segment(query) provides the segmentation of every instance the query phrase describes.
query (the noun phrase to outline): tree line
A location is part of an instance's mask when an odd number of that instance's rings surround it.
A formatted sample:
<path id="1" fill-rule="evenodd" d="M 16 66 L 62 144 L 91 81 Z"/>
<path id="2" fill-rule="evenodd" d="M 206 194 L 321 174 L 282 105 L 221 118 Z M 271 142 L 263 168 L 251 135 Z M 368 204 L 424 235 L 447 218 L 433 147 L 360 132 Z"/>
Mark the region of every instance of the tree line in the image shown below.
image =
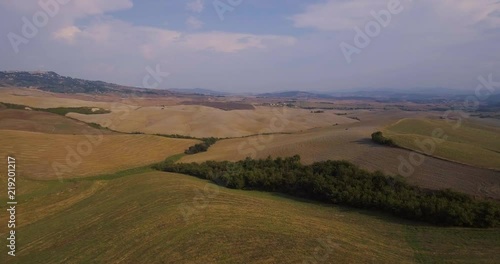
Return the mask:
<path id="1" fill-rule="evenodd" d="M 382 132 L 378 131 L 374 133 L 372 133 L 371 138 L 373 142 L 383 145 L 392 146 L 392 147 L 397 145 L 392 141 L 394 140 L 385 137 Z"/>
<path id="2" fill-rule="evenodd" d="M 257 160 L 249 158 L 236 162 L 220 161 L 207 161 L 200 164 L 196 163 L 175 163 L 169 160 L 154 166 L 157 170 L 186 174 L 209 180 L 217 184 L 228 188 L 277 192 L 327 203 L 343 205 L 366 209 L 374 209 L 390 213 L 396 216 L 408 219 L 422 221 L 438 225 L 449 226 L 478 227 L 495 227 L 500 226 L 500 204 L 490 201 L 477 199 L 468 195 L 449 190 L 429 190 L 407 184 L 403 180 L 386 175 L 381 172 L 368 172 L 346 161 L 324 161 L 302 166 L 299 155 L 287 158 L 270 158 Z"/>
<path id="3" fill-rule="evenodd" d="M 202 152 L 206 152 L 210 146 L 216 143 L 218 139 L 213 137 L 209 137 L 211 138 L 204 138 L 200 139 L 204 142 L 200 143 L 199 143 L 189 147 L 190 148 L 186 149 L 184 153 L 189 155 L 198 153 Z"/>

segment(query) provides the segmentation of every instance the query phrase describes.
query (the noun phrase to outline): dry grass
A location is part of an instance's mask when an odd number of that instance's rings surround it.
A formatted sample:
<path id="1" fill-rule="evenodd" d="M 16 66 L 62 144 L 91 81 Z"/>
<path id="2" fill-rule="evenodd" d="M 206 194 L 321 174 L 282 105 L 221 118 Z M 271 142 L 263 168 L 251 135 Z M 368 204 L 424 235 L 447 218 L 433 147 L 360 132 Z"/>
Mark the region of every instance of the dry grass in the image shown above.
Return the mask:
<path id="1" fill-rule="evenodd" d="M 78 98 L 78 96 L 73 96 L 69 97 L 61 94 L 46 92 L 34 89 L 12 88 L 2 88 L 0 91 L 0 97 L 2 102 L 24 105 L 32 107 L 44 108 L 67 107 L 98 107 L 108 109 L 112 104 L 112 102 L 98 101 L 94 101 L 91 96 L 87 96 Z"/>
<path id="2" fill-rule="evenodd" d="M 444 120 L 432 119 L 403 119 L 389 126 L 384 130 L 386 135 L 393 140 L 399 145 L 411 149 L 421 151 L 416 142 L 417 141 L 433 140 L 432 136 L 432 132 L 437 129 L 441 129 L 446 136 L 446 140 L 435 144 L 436 148 L 432 155 L 442 158 L 479 167 L 490 168 L 500 170 L 500 129 L 490 126 L 485 126 L 471 120 L 463 120 L 459 128 L 454 128 L 456 121 L 449 123 Z"/>
<path id="3" fill-rule="evenodd" d="M 108 134 L 112 133 L 109 131 L 95 129 L 82 122 L 63 117 L 55 114 L 37 111 L 30 111 L 20 110 L 7 109 L 3 110 L 0 110 L 0 130 L 18 130 L 36 132 L 54 134 L 97 134 L 101 133 Z"/>
<path id="4" fill-rule="evenodd" d="M 215 186 L 204 181 L 185 175 L 156 172 L 149 172 L 108 180 L 62 182 L 54 181 L 37 183 L 38 194 L 25 193 L 19 197 L 23 210 L 19 210 L 18 221 L 23 223 L 34 209 L 40 214 L 27 225 L 22 225 L 17 230 L 19 244 L 17 257 L 9 259 L 11 263 L 234 263 L 302 263 L 306 261 L 324 263 L 413 263 L 421 261 L 440 262 L 451 260 L 458 262 L 495 262 L 499 248 L 499 230 L 452 229 L 423 226 L 410 222 L 401 221 L 381 214 L 297 200 L 275 194 L 219 188 L 217 194 L 209 196 L 198 196 L 208 186 L 214 190 Z M 193 214 L 188 218 L 184 218 L 180 208 L 193 208 Z M 54 202 L 65 204 L 60 211 L 49 210 Z M 33 181 L 21 181 L 19 186 L 30 186 Z M 0 262 L 4 263 L 7 254 L 0 254 Z M 460 248 L 459 254 L 454 254 L 450 249 Z M 3 224 L 0 228 L 1 234 L 7 230 Z M 3 215 L 0 221 L 6 221 Z"/>
<path id="5" fill-rule="evenodd" d="M 495 263 L 500 246 L 500 230 L 448 229 L 425 226 L 392 218 L 382 214 L 315 203 L 275 194 L 218 188 L 218 194 L 208 196 L 203 190 L 208 186 L 214 191 L 214 185 L 190 176 L 152 171 L 145 169 L 132 173 L 128 172 L 83 179 L 81 177 L 105 174 L 153 163 L 178 153 L 197 142 L 193 140 L 173 139 L 147 135 L 124 135 L 111 133 L 103 136 L 102 142 L 69 174 L 58 182 L 51 165 L 55 160 L 64 164 L 69 148 L 76 149 L 81 142 L 89 142 L 86 134 L 69 135 L 78 130 L 78 123 L 58 116 L 38 115 L 0 110 L 0 125 L 4 122 L 6 128 L 16 127 L 20 130 L 0 130 L 0 156 L 14 155 L 17 159 L 17 198 L 18 202 L 17 221 L 18 255 L 7 260 L 8 254 L 0 254 L 0 263 L 103 263 L 302 263 L 317 257 L 324 263 L 403 263 L 452 261 Z M 379 113 L 355 112 L 362 122 L 348 120 L 347 124 L 315 129 L 288 135 L 276 135 L 257 153 L 258 157 L 301 154 L 306 162 L 327 159 L 348 159 L 369 169 L 397 170 L 397 155 L 408 155 L 407 151 L 374 145 L 367 139 L 371 132 L 400 118 L 407 117 L 407 113 L 385 113 L 381 119 Z M 499 183 L 498 174 L 488 175 L 488 171 L 466 167 L 435 159 L 430 159 L 416 171 L 410 180 L 436 187 L 447 186 L 468 191 L 478 183 Z M 252 137 L 220 141 L 206 153 L 189 156 L 184 160 L 226 159 L 233 160 L 246 156 L 238 151 L 238 144 L 258 139 Z M 307 119 L 308 115 L 294 112 L 290 116 L 292 128 L 297 129 L 304 125 L 319 124 Z M 239 118 L 258 118 L 246 122 L 263 126 L 271 118 L 265 110 L 261 116 L 252 113 Z M 32 128 L 45 132 L 53 127 L 62 134 L 21 131 Z M 185 218 L 180 210 L 193 209 L 191 217 Z M 6 237 L 6 225 L 0 225 L 0 236 Z M 0 192 L 0 203 L 6 204 L 5 192 Z M 0 223 L 7 223 L 6 214 L 0 214 Z M 233 125 L 222 120 L 221 130 Z M 152 124 L 157 121 L 154 115 L 147 115 Z M 6 179 L 1 177 L 0 186 L 6 186 Z M 5 175 L 5 166 L 0 168 L 0 174 Z M 181 119 L 171 124 L 181 124 Z M 328 117 L 323 122 L 332 121 Z M 38 181 L 29 178 L 48 180 Z"/>
<path id="6" fill-rule="evenodd" d="M 296 154 L 301 155 L 303 162 L 308 163 L 325 160 L 348 160 L 370 171 L 379 170 L 389 174 L 395 175 L 399 174 L 398 169 L 400 163 L 399 156 L 408 160 L 410 152 L 406 150 L 377 145 L 370 141 L 370 135 L 381 127 L 392 123 L 408 114 L 404 113 L 366 113 L 357 115 L 362 119 L 360 123 L 318 129 L 287 135 L 278 135 L 244 138 L 219 141 L 206 152 L 184 157 L 180 162 L 200 162 L 208 160 L 240 160 L 253 154 L 258 158 L 264 158 L 268 156 L 292 156 Z M 500 172 L 463 165 L 426 156 L 424 163 L 419 166 L 414 166 L 415 171 L 408 179 L 408 181 L 426 188 L 438 189 L 449 188 L 470 194 L 475 195 L 500 199 Z"/>
<path id="7" fill-rule="evenodd" d="M 99 135 L 60 135 L 21 131 L 5 130 L 0 130 L 0 156 L 5 158 L 8 154 L 15 156 L 18 161 L 18 169 L 20 177 L 25 177 L 39 179 L 54 179 L 59 178 L 52 165 L 56 162 L 72 170 L 63 174 L 62 178 L 71 178 L 102 174 L 133 167 L 137 167 L 161 161 L 167 157 L 182 152 L 190 146 L 196 144 L 196 140 L 173 139 L 147 135 L 103 135 L 102 140 L 98 141 Z M 78 158 L 71 158 L 70 163 L 67 162 L 68 153 L 73 153 L 80 153 L 81 162 L 78 163 Z M 82 145 L 91 146 L 90 150 Z M 77 165 L 71 167 L 71 162 Z M 96 144 L 93 142 L 101 142 Z"/>
<path id="8" fill-rule="evenodd" d="M 288 108 L 258 107 L 254 110 L 240 110 L 226 111 L 210 107 L 187 105 L 155 107 L 141 107 L 130 112 L 122 122 L 117 121 L 120 116 L 119 112 L 101 115 L 84 115 L 73 113 L 67 115 L 86 122 L 98 123 L 104 125 L 106 120 L 112 120 L 112 129 L 125 132 L 142 132 L 152 134 L 179 134 L 197 137 L 235 137 L 263 133 L 297 131 L 320 127 L 331 126 L 335 124 L 350 124 L 358 121 L 346 117 L 336 115 L 334 111 L 327 111 L 321 114 L 312 114 L 309 110 Z"/>

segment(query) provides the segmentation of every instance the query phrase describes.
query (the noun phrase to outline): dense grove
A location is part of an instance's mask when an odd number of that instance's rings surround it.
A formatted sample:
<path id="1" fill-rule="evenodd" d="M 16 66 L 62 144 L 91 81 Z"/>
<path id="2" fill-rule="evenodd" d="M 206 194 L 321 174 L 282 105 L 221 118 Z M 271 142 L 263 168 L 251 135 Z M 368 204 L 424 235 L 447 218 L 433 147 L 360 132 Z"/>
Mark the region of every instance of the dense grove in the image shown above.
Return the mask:
<path id="1" fill-rule="evenodd" d="M 288 158 L 266 159 L 256 160 L 248 158 L 238 162 L 224 162 L 208 161 L 200 164 L 194 163 L 184 163 L 177 164 L 171 161 L 166 161 L 156 165 L 156 169 L 171 172 L 187 174 L 212 181 L 219 185 L 237 189 L 249 189 L 278 192 L 328 203 L 352 206 L 360 208 L 381 210 L 403 218 L 428 222 L 434 224 L 448 226 L 483 227 L 495 227 L 500 225 L 500 204 L 491 201 L 477 200 L 467 195 L 448 190 L 432 191 L 409 185 L 401 180 L 385 175 L 380 172 L 368 172 L 346 161 L 328 161 L 318 162 L 311 165 L 301 165 L 299 155 Z"/>
<path id="2" fill-rule="evenodd" d="M 111 113 L 111 111 L 99 108 L 85 107 L 59 107 L 57 108 L 49 108 L 45 109 L 37 108 L 35 109 L 39 111 L 44 111 L 64 116 L 70 112 L 84 114 L 88 115 L 95 114 L 104 114 Z M 94 109 L 95 111 L 92 110 Z"/>
<path id="3" fill-rule="evenodd" d="M 378 131 L 371 135 L 372 141 L 373 141 L 379 144 L 383 145 L 392 146 L 396 146 L 396 144 L 390 139 L 383 136 L 382 132 Z"/>
<path id="4" fill-rule="evenodd" d="M 201 139 L 203 142 L 190 147 L 186 150 L 185 151 L 184 153 L 189 155 L 198 153 L 202 152 L 206 152 L 210 146 L 216 143 L 217 139 L 218 138 L 209 137 L 211 138 L 205 138 Z"/>

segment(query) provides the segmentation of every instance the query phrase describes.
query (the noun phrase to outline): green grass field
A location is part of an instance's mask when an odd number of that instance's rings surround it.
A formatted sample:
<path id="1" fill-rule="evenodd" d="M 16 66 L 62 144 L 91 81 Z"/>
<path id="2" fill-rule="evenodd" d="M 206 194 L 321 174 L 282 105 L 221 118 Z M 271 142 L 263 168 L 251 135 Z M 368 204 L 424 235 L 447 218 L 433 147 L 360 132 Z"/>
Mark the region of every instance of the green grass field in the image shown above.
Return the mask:
<path id="1" fill-rule="evenodd" d="M 483 126 L 468 120 L 463 120 L 462 124 L 458 128 L 454 128 L 455 121 L 449 123 L 444 120 L 430 119 L 403 119 L 389 126 L 384 131 L 384 135 L 391 139 L 399 146 L 419 151 L 422 149 L 416 144 L 416 140 L 421 141 L 432 139 L 432 132 L 436 129 L 441 129 L 447 137 L 443 142 L 438 142 L 434 141 L 436 147 L 432 155 L 438 157 L 462 163 L 485 168 L 490 168 L 500 170 L 500 129 Z"/>
<path id="2" fill-rule="evenodd" d="M 17 183 L 18 198 L 17 256 L 13 258 L 4 253 L 0 254 L 0 263 L 250 263 L 440 263 L 444 262 L 481 263 L 496 263 L 500 249 L 500 229 L 488 229 L 441 228 L 399 220 L 383 214 L 322 204 L 271 193 L 226 189 L 190 176 L 159 172 L 143 167 L 113 174 L 83 179 L 60 181 L 36 181 L 20 179 Z M 6 225 L 0 225 L 0 233 L 5 237 Z M 0 203 L 5 204 L 6 198 L 2 191 Z M 7 220 L 3 213 L 0 218 L 2 224 Z"/>

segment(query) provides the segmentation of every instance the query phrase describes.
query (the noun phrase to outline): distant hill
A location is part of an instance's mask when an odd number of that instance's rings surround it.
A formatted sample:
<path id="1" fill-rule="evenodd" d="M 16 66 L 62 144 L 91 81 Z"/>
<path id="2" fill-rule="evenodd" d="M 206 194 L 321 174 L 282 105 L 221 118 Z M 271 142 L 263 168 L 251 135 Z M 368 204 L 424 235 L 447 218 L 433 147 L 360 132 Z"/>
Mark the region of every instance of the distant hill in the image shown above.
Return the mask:
<path id="1" fill-rule="evenodd" d="M 39 71 L 35 72 L 21 71 L 0 71 L 0 86 L 4 86 L 29 87 L 51 92 L 62 93 L 88 93 L 92 94 L 107 93 L 121 93 L 128 94 L 132 93 L 151 94 L 158 94 L 167 95 L 172 93 L 165 90 L 156 90 L 125 86 L 99 81 L 92 81 L 69 77 L 63 76 L 51 71 Z"/>
<path id="2" fill-rule="evenodd" d="M 397 90 L 393 89 L 381 90 L 364 90 L 342 91 L 326 92 L 326 94 L 331 95 L 337 97 L 359 97 L 382 98 L 397 98 L 401 99 L 416 98 L 427 98 L 458 97 L 462 97 L 469 94 L 465 91 L 456 90 L 444 88 L 416 88 L 414 89 L 405 89 Z"/>
<path id="3" fill-rule="evenodd" d="M 332 98 L 334 97 L 330 95 L 301 91 L 285 91 L 283 92 L 277 92 L 269 93 L 257 94 L 258 97 L 273 98 L 298 98 L 302 99 L 309 98 Z"/>
<path id="4" fill-rule="evenodd" d="M 223 96 L 228 95 L 231 93 L 216 91 L 207 89 L 199 88 L 185 89 L 174 88 L 170 89 L 167 89 L 170 91 L 181 94 L 198 95 L 204 95 L 219 96 Z"/>

